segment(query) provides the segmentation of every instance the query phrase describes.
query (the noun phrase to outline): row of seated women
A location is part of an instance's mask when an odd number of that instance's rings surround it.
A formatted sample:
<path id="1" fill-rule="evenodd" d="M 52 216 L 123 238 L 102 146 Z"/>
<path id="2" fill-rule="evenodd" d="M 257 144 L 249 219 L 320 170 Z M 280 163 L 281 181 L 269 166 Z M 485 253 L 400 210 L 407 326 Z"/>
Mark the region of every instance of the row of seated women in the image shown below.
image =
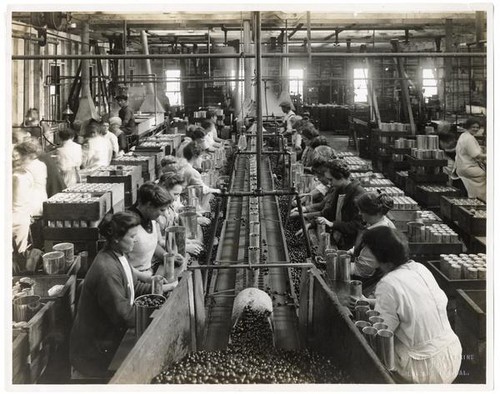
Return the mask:
<path id="1" fill-rule="evenodd" d="M 77 313 L 70 340 L 70 357 L 73 368 L 85 376 L 109 377 L 108 366 L 127 328 L 134 326 L 134 314 L 133 299 L 139 295 L 151 292 L 151 282 L 153 275 L 164 275 L 163 258 L 165 252 L 165 232 L 169 227 L 180 225 L 179 213 L 183 206 L 181 199 L 182 191 L 189 185 L 202 185 L 205 193 L 210 194 L 220 192 L 202 183 L 200 174 L 194 167 L 201 153 L 195 142 L 190 142 L 183 150 L 184 159 L 169 158 L 173 161 L 163 160 L 164 172 L 156 184 L 152 182 L 146 182 L 138 190 L 137 202 L 126 211 L 105 217 L 99 227 L 99 231 L 108 242 L 95 258 L 84 280 Z M 189 255 L 198 255 L 203 248 L 201 237 L 193 240 L 187 240 L 186 251 Z M 186 259 L 179 255 L 176 259 L 177 277 L 186 267 Z M 210 224 L 210 220 L 198 212 L 198 224 L 205 226 Z M 163 291 L 170 291 L 177 286 L 177 282 L 164 283 Z"/>
<path id="2" fill-rule="evenodd" d="M 327 152 L 326 157 L 314 153 L 309 156 L 309 149 L 304 149 L 302 156 L 304 166 L 309 165 L 320 184 L 311 192 L 314 203 L 301 207 L 309 228 L 322 224 L 331 233 L 332 247 L 345 250 L 352 256 L 351 268 L 352 278 L 363 280 L 365 290 L 376 286 L 374 292 L 369 292 L 367 300 L 372 304 L 395 335 L 395 357 L 397 372 L 402 382 L 411 383 L 451 383 L 457 377 L 461 362 L 462 350 L 460 342 L 450 325 L 447 314 L 447 297 L 439 287 L 431 272 L 423 265 L 410 259 L 408 243 L 404 235 L 398 232 L 394 225 L 386 215 L 394 205 L 392 198 L 384 194 L 366 192 L 357 180 L 353 179 L 346 162 L 335 158 L 334 151 Z M 310 129 L 302 133 L 302 141 L 307 144 L 312 138 Z M 300 216 L 298 209 L 294 208 L 290 214 L 292 218 Z M 351 300 L 350 306 L 354 308 L 355 300 Z"/>

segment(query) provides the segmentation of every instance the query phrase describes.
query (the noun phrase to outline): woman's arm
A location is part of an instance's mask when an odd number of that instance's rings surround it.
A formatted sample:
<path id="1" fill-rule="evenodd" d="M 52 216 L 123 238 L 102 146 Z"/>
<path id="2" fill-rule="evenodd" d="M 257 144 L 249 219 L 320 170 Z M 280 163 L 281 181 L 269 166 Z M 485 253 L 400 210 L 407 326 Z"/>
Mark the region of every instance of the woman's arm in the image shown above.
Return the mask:
<path id="1" fill-rule="evenodd" d="M 97 300 L 100 307 L 104 310 L 111 321 L 116 327 L 133 326 L 134 322 L 134 309 L 132 305 L 130 305 L 130 300 L 127 296 L 127 292 L 123 284 L 126 279 L 118 269 L 113 269 L 109 272 L 105 272 L 101 275 L 100 280 L 96 289 L 97 293 Z"/>

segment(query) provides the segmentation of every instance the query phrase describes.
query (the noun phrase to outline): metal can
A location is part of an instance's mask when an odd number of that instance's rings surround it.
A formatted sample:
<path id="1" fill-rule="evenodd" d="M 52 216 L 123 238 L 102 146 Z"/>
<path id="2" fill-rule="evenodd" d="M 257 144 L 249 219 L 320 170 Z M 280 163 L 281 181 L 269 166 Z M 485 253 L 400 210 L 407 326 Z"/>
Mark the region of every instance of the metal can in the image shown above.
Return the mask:
<path id="1" fill-rule="evenodd" d="M 151 284 L 152 284 L 152 288 L 151 293 L 153 294 L 162 295 L 163 293 L 163 288 L 162 286 L 164 278 L 163 277 L 159 275 L 156 275 L 151 278 L 152 279 Z"/>
<path id="2" fill-rule="evenodd" d="M 351 280 L 350 283 L 350 294 L 351 296 L 356 298 L 357 299 L 361 298 L 362 294 L 362 282 L 358 280 Z"/>

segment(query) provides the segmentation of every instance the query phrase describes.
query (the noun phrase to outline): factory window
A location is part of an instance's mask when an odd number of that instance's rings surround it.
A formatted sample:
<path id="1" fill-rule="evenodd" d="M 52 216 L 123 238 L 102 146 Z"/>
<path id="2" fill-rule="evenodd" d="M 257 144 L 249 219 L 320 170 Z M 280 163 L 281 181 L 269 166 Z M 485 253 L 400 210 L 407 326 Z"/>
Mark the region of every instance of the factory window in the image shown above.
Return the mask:
<path id="1" fill-rule="evenodd" d="M 437 80 L 435 78 L 435 70 L 431 68 L 427 69 L 422 69 L 423 73 L 422 75 L 423 81 L 422 85 L 423 91 L 423 95 L 425 98 L 429 98 L 433 96 L 438 94 L 437 84 Z"/>
<path id="2" fill-rule="evenodd" d="M 180 82 L 181 72 L 179 69 L 175 69 L 171 70 L 166 70 L 165 74 L 167 79 L 166 86 L 166 95 L 169 100 L 171 106 L 177 106 L 181 105 L 181 86 Z"/>
<path id="3" fill-rule="evenodd" d="M 355 68 L 353 71 L 354 93 L 355 93 L 354 98 L 354 102 L 368 102 L 368 89 L 367 85 L 368 69 L 366 68 Z"/>
<path id="4" fill-rule="evenodd" d="M 304 70 L 302 69 L 290 69 L 289 71 L 290 83 L 290 94 L 293 95 L 299 95 L 303 96 L 303 86 Z"/>

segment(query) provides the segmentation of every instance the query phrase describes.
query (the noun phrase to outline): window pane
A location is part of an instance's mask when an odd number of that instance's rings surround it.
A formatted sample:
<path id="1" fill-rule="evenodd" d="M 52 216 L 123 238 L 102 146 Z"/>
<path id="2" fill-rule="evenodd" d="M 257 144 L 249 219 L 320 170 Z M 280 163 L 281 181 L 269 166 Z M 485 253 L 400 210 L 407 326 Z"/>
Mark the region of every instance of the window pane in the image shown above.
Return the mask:
<path id="1" fill-rule="evenodd" d="M 304 70 L 302 69 L 291 69 L 289 70 L 290 82 L 290 94 L 295 95 L 299 95 L 297 94 L 303 95 L 303 80 Z"/>
<path id="2" fill-rule="evenodd" d="M 354 102 L 368 102 L 368 90 L 367 86 L 368 68 L 356 68 L 353 70 L 354 84 Z"/>
<path id="3" fill-rule="evenodd" d="M 166 86 L 166 95 L 169 99 L 171 105 L 181 105 L 181 92 L 180 81 L 181 71 L 177 69 L 171 70 L 166 70 L 165 74 L 167 79 Z"/>

